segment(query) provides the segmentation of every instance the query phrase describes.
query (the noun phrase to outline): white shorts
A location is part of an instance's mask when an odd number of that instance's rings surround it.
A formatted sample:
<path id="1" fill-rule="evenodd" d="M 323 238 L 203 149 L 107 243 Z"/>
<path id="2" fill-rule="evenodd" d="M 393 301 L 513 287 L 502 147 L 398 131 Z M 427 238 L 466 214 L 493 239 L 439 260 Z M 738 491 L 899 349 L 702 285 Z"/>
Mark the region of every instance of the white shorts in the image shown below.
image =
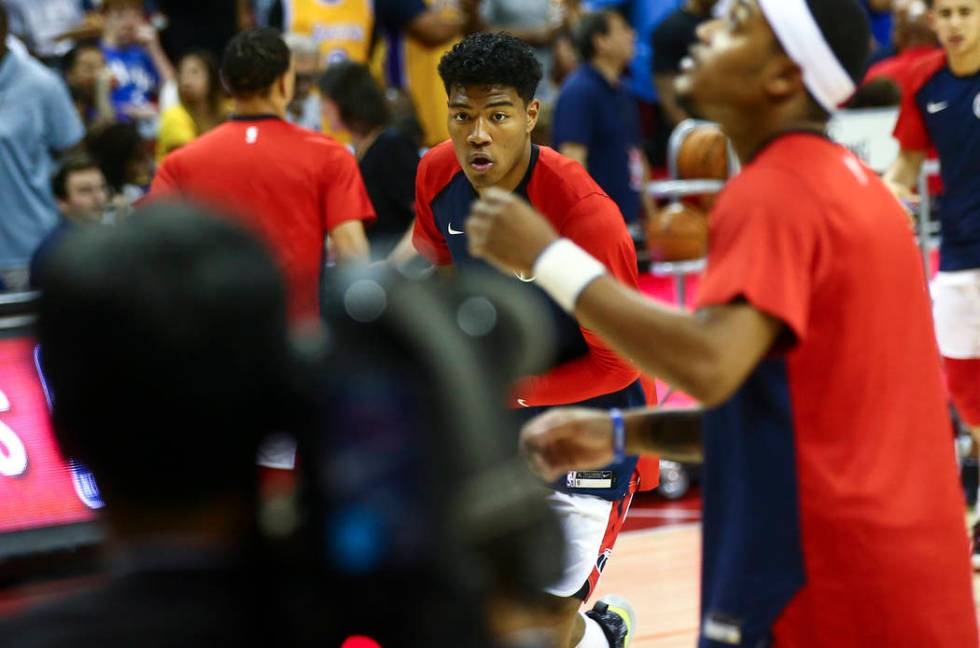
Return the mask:
<path id="1" fill-rule="evenodd" d="M 931 283 L 937 340 L 941 354 L 946 358 L 961 359 L 980 358 L 980 269 L 952 272 L 939 272 Z"/>
<path id="2" fill-rule="evenodd" d="M 560 597 L 579 597 L 585 602 L 594 590 L 625 520 L 637 486 L 637 478 L 634 474 L 629 490 L 623 500 L 611 501 L 588 495 L 579 495 L 560 492 L 551 493 L 547 498 L 548 504 L 558 516 L 565 536 L 566 558 L 562 577 L 556 583 L 544 589 L 547 593 Z"/>

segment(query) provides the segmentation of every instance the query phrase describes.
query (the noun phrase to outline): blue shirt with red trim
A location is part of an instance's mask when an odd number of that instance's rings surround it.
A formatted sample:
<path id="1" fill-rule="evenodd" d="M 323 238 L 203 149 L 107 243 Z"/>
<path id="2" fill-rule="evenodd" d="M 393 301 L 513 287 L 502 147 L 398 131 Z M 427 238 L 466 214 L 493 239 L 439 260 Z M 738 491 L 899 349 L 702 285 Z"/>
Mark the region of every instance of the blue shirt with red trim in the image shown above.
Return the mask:
<path id="1" fill-rule="evenodd" d="M 949 69 L 944 51 L 938 50 L 916 63 L 910 92 L 904 93 L 899 117 L 894 134 L 903 149 L 926 152 L 934 145 L 938 153 L 941 165 L 941 175 L 945 189 L 941 212 L 942 239 L 940 253 L 940 271 L 953 271 L 980 268 L 980 72 L 967 76 L 957 76 Z"/>
<path id="2" fill-rule="evenodd" d="M 546 147 L 533 146 L 530 166 L 516 192 L 548 218 L 559 234 L 576 242 L 605 264 L 611 274 L 624 284 L 635 288 L 637 284 L 637 264 L 634 246 L 618 208 L 579 164 Z M 610 350 L 595 333 L 583 328 L 532 282 L 515 280 L 515 285 L 525 288 L 529 300 L 544 300 L 550 311 L 558 351 L 556 364 L 547 373 L 522 379 L 514 388 L 515 403 L 525 407 L 528 414 L 537 414 L 542 406 L 579 405 L 601 408 L 644 406 L 645 398 L 638 371 Z M 458 163 L 451 140 L 429 150 L 420 163 L 416 184 L 416 223 L 413 241 L 417 250 L 435 265 L 453 265 L 463 270 L 489 269 L 485 262 L 471 257 L 468 251 L 465 224 L 477 194 Z M 633 458 L 603 470 L 615 474 L 613 487 L 600 489 L 569 488 L 563 483 L 555 485 L 559 490 L 616 500 L 624 497 L 637 460 Z"/>
<path id="3" fill-rule="evenodd" d="M 762 150 L 723 191 L 711 215 L 708 266 L 699 289 L 699 308 L 742 302 L 784 323 L 782 338 L 728 401 L 706 413 L 704 425 L 702 615 L 700 647 L 775 645 L 799 648 L 894 646 L 976 647 L 978 642 L 963 506 L 924 273 L 918 251 L 902 208 L 882 182 L 850 152 L 816 134 L 784 134 Z"/>

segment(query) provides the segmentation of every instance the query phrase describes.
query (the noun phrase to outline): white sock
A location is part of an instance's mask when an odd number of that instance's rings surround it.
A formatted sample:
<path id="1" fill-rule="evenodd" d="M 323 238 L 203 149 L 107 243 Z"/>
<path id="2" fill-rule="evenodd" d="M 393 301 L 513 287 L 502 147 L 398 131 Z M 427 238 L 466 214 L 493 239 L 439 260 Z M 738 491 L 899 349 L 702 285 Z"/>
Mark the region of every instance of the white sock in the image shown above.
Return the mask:
<path id="1" fill-rule="evenodd" d="M 594 620 L 579 612 L 585 623 L 585 631 L 582 639 L 575 648 L 610 648 L 609 644 L 603 631 L 599 624 Z"/>

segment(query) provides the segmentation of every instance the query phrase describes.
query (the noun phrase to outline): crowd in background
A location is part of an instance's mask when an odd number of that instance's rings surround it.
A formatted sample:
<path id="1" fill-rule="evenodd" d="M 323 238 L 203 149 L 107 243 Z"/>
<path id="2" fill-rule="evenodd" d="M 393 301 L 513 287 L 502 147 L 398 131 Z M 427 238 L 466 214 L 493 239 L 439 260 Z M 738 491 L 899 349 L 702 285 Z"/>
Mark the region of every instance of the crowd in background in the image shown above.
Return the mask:
<path id="1" fill-rule="evenodd" d="M 258 25 L 281 29 L 294 56 L 296 88 L 286 119 L 307 129 L 326 133 L 351 146 L 380 219 L 369 233 L 372 242 L 396 238 L 412 224 L 413 178 L 420 151 L 448 138 L 446 97 L 436 70 L 440 57 L 466 32 L 507 29 L 533 46 L 546 74 L 538 94 L 543 114 L 534 139 L 580 161 L 619 206 L 628 222 L 641 221 L 653 206 L 642 190 L 646 180 L 664 172 L 667 136 L 688 114 L 673 95 L 672 80 L 696 35 L 696 28 L 718 9 L 716 0 L 351 0 L 334 4 L 301 0 L 202 0 L 192 3 L 163 0 L 1 0 L 8 17 L 0 67 L 0 199 L 5 208 L 0 224 L 0 278 L 8 291 L 30 286 L 29 265 L 46 241 L 79 222 L 116 222 L 143 196 L 164 156 L 228 119 L 232 108 L 217 72 L 226 42 L 239 30 Z M 896 105 L 908 65 L 935 46 L 922 0 L 864 0 L 875 29 L 868 85 L 855 97 L 856 106 Z M 393 246 L 379 243 L 379 253 L 386 254 Z"/>

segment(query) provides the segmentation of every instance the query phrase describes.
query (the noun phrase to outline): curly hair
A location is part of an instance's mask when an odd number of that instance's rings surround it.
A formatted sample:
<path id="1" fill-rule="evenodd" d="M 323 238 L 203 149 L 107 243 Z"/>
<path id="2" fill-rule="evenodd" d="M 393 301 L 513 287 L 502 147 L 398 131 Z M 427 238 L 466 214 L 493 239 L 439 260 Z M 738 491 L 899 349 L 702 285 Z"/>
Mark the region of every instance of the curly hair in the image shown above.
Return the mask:
<path id="1" fill-rule="evenodd" d="M 513 87 L 526 104 L 532 100 L 543 75 L 542 68 L 531 47 L 511 34 L 504 32 L 480 32 L 467 36 L 442 57 L 438 69 L 448 94 L 454 86 L 481 85 L 499 85 Z"/>

